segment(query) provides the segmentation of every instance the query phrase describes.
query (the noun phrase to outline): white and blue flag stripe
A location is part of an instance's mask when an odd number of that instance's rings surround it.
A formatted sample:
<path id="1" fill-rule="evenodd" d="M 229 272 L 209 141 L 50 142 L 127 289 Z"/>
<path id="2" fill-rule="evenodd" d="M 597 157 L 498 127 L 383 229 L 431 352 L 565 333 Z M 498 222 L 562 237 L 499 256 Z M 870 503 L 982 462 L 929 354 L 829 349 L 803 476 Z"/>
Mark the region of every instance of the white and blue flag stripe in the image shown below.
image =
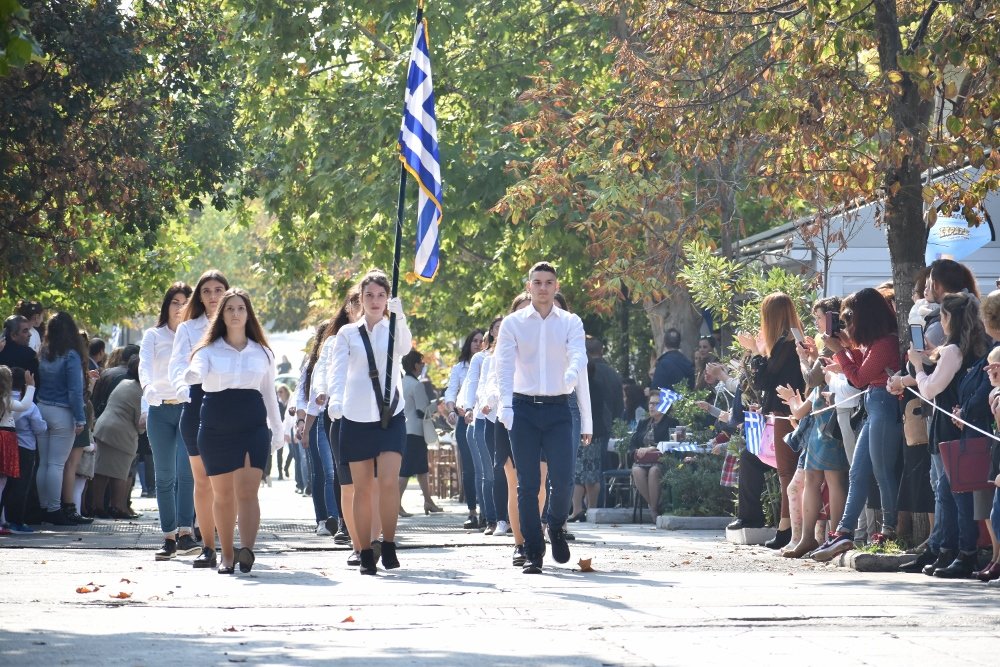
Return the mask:
<path id="1" fill-rule="evenodd" d="M 756 455 L 760 454 L 763 441 L 764 427 L 767 418 L 763 414 L 756 412 L 744 411 L 744 436 L 747 450 L 752 454 Z"/>
<path id="2" fill-rule="evenodd" d="M 673 403 L 682 398 L 682 395 L 668 388 L 660 388 L 660 401 L 657 407 L 657 412 L 665 415 Z"/>
<path id="3" fill-rule="evenodd" d="M 399 139 L 401 160 L 405 168 L 417 181 L 419 188 L 415 273 L 421 279 L 427 281 L 433 280 L 439 268 L 439 226 L 442 215 L 442 192 L 440 163 L 429 48 L 426 21 L 420 20 L 415 32 L 408 73 L 404 112 Z"/>

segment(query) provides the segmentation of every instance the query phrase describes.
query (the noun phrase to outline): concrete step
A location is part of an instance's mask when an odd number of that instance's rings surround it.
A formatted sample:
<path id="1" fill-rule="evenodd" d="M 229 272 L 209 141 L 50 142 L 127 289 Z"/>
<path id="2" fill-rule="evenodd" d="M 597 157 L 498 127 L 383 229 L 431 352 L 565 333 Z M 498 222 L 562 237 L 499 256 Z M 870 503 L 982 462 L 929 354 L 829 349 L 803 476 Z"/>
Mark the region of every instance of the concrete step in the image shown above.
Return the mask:
<path id="1" fill-rule="evenodd" d="M 667 515 L 657 516 L 656 525 L 658 529 L 671 530 L 725 530 L 726 526 L 734 519 L 731 517 L 694 517 Z"/>

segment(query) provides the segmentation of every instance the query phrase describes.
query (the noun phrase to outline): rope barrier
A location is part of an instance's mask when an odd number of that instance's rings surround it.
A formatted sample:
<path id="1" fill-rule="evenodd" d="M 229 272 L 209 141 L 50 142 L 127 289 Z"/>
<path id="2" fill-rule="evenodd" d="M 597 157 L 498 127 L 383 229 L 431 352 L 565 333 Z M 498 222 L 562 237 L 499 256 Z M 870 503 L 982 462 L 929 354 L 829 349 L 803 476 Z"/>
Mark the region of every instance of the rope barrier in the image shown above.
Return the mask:
<path id="1" fill-rule="evenodd" d="M 1000 442 L 1000 438 L 991 433 L 985 431 L 966 421 L 939 407 L 933 402 L 928 400 L 920 395 L 919 392 L 910 387 L 905 387 L 906 390 L 929 405 L 935 410 L 943 413 L 950 418 L 977 432 L 995 441 Z"/>

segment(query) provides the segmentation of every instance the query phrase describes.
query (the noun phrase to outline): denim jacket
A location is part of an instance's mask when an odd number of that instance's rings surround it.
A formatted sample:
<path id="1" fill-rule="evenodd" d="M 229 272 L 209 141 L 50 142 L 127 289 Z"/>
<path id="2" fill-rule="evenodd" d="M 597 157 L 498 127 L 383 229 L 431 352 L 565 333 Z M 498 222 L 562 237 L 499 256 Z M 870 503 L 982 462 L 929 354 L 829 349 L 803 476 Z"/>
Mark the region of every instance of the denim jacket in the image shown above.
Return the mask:
<path id="1" fill-rule="evenodd" d="M 86 425 L 83 390 L 83 366 L 78 352 L 70 349 L 67 353 L 50 361 L 43 355 L 39 362 L 39 379 L 36 397 L 38 402 L 71 409 L 76 425 Z"/>

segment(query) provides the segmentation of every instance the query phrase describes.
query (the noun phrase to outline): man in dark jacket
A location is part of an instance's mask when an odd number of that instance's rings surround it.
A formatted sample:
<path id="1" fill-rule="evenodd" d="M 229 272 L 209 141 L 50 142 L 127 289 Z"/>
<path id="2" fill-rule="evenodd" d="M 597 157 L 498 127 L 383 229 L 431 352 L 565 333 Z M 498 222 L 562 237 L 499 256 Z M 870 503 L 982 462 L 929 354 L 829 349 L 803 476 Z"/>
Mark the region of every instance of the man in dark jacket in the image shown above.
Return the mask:
<path id="1" fill-rule="evenodd" d="M 14 315 L 5 319 L 4 328 L 5 345 L 0 352 L 0 364 L 11 368 L 19 367 L 31 372 L 37 381 L 39 364 L 37 354 L 28 345 L 32 329 L 30 323 L 24 316 Z"/>
<path id="2" fill-rule="evenodd" d="M 650 388 L 654 390 L 666 388 L 673 388 L 683 381 L 689 389 L 694 387 L 694 363 L 680 351 L 681 337 L 679 330 L 672 328 L 666 331 L 664 335 L 664 352 L 657 360 Z"/>

